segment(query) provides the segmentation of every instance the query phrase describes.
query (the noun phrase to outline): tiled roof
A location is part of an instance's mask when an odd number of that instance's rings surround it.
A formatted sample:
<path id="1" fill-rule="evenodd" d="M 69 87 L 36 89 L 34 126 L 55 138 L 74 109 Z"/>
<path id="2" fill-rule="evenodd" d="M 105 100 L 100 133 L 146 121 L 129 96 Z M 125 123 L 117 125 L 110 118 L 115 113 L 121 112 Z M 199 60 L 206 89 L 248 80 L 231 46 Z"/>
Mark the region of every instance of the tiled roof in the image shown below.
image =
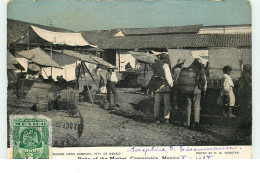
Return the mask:
<path id="1" fill-rule="evenodd" d="M 168 27 L 150 28 L 128 29 L 116 29 L 108 30 L 92 31 L 88 31 L 82 32 L 82 34 L 86 41 L 87 41 L 93 45 L 97 45 L 100 49 L 120 49 L 131 50 L 136 48 L 140 49 L 153 48 L 189 48 L 212 47 L 247 47 L 252 45 L 251 40 L 251 34 L 203 34 L 187 33 L 190 32 L 195 31 L 203 26 L 200 25 L 192 25 L 194 26 L 178 27 Z M 8 19 L 7 31 L 8 43 L 14 42 L 26 32 L 30 23 L 23 22 L 14 20 Z M 72 31 L 57 28 L 32 24 L 35 26 L 52 31 L 61 32 L 70 32 Z M 125 36 L 119 37 L 115 37 L 113 36 L 120 31 L 125 32 L 124 34 L 130 34 Z M 181 28 L 185 34 L 177 32 Z"/>
<path id="2" fill-rule="evenodd" d="M 153 48 L 189 48 L 212 47 L 247 47 L 252 45 L 251 40 L 251 34 L 172 34 L 168 35 L 151 35 L 129 36 L 117 37 L 106 39 L 101 42 L 97 44 L 100 48 L 105 49 L 124 49 L 128 50 L 138 48 L 138 49 Z"/>
<path id="3" fill-rule="evenodd" d="M 81 32 L 82 36 L 86 39 L 85 40 L 94 45 L 100 45 L 107 41 L 109 39 L 114 38 L 114 35 L 120 30 L 114 29 L 112 30 L 107 30 L 91 31 L 87 31 Z"/>
<path id="4" fill-rule="evenodd" d="M 143 28 L 137 28 L 121 29 L 124 35 L 148 35 L 165 34 L 183 33 L 198 33 L 200 28 L 204 25 L 189 25 L 191 26 L 186 26 L 168 27 L 161 27 Z"/>

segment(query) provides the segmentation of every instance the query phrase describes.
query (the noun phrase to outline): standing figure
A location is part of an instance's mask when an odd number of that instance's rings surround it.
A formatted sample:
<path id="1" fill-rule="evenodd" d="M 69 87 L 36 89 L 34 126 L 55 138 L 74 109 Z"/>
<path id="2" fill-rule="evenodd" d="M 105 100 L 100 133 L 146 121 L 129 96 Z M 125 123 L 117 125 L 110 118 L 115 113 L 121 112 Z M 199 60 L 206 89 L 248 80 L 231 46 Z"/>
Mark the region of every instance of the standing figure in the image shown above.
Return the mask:
<path id="1" fill-rule="evenodd" d="M 114 70 L 114 68 L 108 68 L 107 79 L 106 88 L 107 86 L 107 99 L 111 104 L 111 91 L 114 97 L 114 105 L 117 107 L 121 107 L 118 104 L 118 95 L 117 90 L 115 85 L 118 81 L 118 79 Z"/>
<path id="2" fill-rule="evenodd" d="M 107 79 L 106 74 L 107 76 L 107 71 L 104 66 L 100 65 L 101 66 L 97 66 L 96 70 L 96 74 L 100 76 L 99 89 L 100 93 L 104 93 L 103 94 L 107 93 L 106 85 L 107 81 Z"/>
<path id="3" fill-rule="evenodd" d="M 187 68 L 183 68 L 180 73 L 178 83 L 178 91 L 184 94 L 186 101 L 186 105 L 187 127 L 195 127 L 199 126 L 200 118 L 200 109 L 201 92 L 205 92 L 206 90 L 206 83 L 205 72 L 202 63 L 202 59 L 198 58 L 193 61 L 193 63 Z M 191 115 L 195 118 L 191 120 Z"/>
<path id="4" fill-rule="evenodd" d="M 152 80 L 153 82 L 153 87 L 155 94 L 154 110 L 154 114 L 155 118 L 159 118 L 160 123 L 161 122 L 165 122 L 169 121 L 170 115 L 170 89 L 173 85 L 173 80 L 171 75 L 170 66 L 170 60 L 168 55 L 164 53 L 160 55 L 160 59 L 153 64 L 152 67 L 154 71 L 154 75 Z M 160 106 L 162 99 L 164 102 L 164 111 L 163 118 L 160 118 Z"/>
<path id="5" fill-rule="evenodd" d="M 132 67 L 129 61 L 125 66 L 125 70 L 128 71 L 128 70 L 132 70 Z"/>
<path id="6" fill-rule="evenodd" d="M 222 98 L 223 111 L 223 115 L 225 116 L 232 117 L 237 117 L 232 113 L 232 109 L 235 105 L 235 96 L 233 92 L 233 89 L 234 85 L 232 80 L 230 76 L 229 76 L 232 69 L 230 66 L 225 66 L 223 69 L 223 74 L 224 72 L 223 79 L 222 88 L 220 94 L 220 98 Z"/>
<path id="7" fill-rule="evenodd" d="M 173 106 L 172 106 L 176 111 L 178 108 L 177 99 L 178 91 L 176 86 L 179 78 L 179 74 L 180 74 L 182 68 L 183 68 L 185 61 L 185 59 L 179 58 L 176 65 L 172 68 L 172 72 L 173 82 L 174 80 L 176 85 L 175 84 L 174 86 L 171 90 L 171 102 Z"/>

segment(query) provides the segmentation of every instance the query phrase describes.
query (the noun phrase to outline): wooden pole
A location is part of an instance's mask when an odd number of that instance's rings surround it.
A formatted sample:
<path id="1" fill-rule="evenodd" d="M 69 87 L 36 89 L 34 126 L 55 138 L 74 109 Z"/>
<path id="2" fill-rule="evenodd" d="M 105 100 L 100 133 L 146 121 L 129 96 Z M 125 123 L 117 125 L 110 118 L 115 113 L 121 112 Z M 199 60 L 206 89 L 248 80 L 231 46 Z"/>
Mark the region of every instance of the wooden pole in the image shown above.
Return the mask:
<path id="1" fill-rule="evenodd" d="M 29 45 L 30 43 L 29 40 L 30 42 L 29 37 L 30 39 L 29 34 L 30 26 L 28 26 L 28 39 L 27 48 L 29 51 Z M 28 73 L 29 64 L 29 60 L 27 58 L 27 71 Z"/>
<path id="2" fill-rule="evenodd" d="M 77 71 L 76 69 L 76 82 L 75 89 L 76 91 L 78 84 L 79 86 L 79 81 L 78 83 L 81 71 L 81 66 L 79 66 L 79 73 L 77 74 L 78 69 Z M 77 70 L 77 67 L 76 68 Z"/>
<path id="3" fill-rule="evenodd" d="M 119 73 L 120 71 L 121 64 L 120 59 L 120 54 L 118 50 L 119 62 Z"/>
<path id="4" fill-rule="evenodd" d="M 88 68 L 84 62 L 82 62 L 84 67 L 85 67 L 88 73 L 91 77 L 93 81 L 97 87 L 98 88 L 99 88 L 95 80 L 94 79 L 94 78 L 90 72 Z"/>
<path id="5" fill-rule="evenodd" d="M 30 39 L 29 34 L 30 26 L 28 26 L 28 39 L 27 48 L 29 51 L 29 40 L 30 42 L 29 37 Z"/>
<path id="6" fill-rule="evenodd" d="M 44 71 L 44 67 L 42 70 L 43 70 L 47 77 L 48 79 L 48 76 L 45 70 Z"/>
<path id="7" fill-rule="evenodd" d="M 85 75 L 85 71 L 83 66 L 83 62 L 81 60 L 81 67 L 83 71 L 85 77 L 86 83 L 88 90 L 89 95 L 92 103 L 92 106 L 94 106 L 94 103 L 91 92 L 90 91 L 88 83 L 87 78 Z"/>
<path id="8" fill-rule="evenodd" d="M 52 43 L 50 44 L 50 48 L 51 50 L 50 51 L 51 59 L 53 59 L 52 56 Z M 51 77 L 52 75 L 52 66 L 51 68 Z"/>

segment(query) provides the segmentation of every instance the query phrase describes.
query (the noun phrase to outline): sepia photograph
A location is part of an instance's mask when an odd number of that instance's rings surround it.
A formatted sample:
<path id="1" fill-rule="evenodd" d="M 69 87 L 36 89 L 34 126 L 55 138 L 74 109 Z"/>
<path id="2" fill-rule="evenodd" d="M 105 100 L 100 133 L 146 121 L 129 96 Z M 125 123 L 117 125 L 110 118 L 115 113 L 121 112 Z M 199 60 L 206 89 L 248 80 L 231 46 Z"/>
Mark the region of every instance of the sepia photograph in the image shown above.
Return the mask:
<path id="1" fill-rule="evenodd" d="M 10 0 L 7 5 L 7 107 L 8 138 L 7 147 L 13 149 L 13 158 L 50 158 L 42 153 L 50 147 L 65 148 L 95 147 L 150 146 L 252 146 L 252 38 L 251 3 L 247 0 L 147 0 L 143 1 L 131 0 L 64 0 Z M 35 149 L 32 154 L 30 149 Z"/>

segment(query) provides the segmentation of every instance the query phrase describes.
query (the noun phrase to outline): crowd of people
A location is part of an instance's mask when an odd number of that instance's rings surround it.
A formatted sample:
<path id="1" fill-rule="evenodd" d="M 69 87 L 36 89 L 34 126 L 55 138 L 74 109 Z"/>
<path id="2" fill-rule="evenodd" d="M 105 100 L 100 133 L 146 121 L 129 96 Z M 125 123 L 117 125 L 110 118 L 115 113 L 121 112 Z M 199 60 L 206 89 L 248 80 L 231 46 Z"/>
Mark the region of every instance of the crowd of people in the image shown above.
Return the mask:
<path id="1" fill-rule="evenodd" d="M 179 109 L 178 100 L 180 95 L 185 102 L 186 121 L 184 125 L 190 128 L 197 127 L 200 125 L 201 97 L 206 94 L 207 86 L 205 67 L 202 63 L 202 59 L 198 58 L 195 59 L 190 66 L 184 68 L 184 64 L 186 63 L 185 59 L 180 58 L 175 66 L 171 69 L 171 62 L 168 54 L 164 53 L 159 55 L 159 59 L 151 66 L 154 74 L 149 83 L 147 89 L 154 97 L 154 117 L 158 123 L 170 123 L 170 121 L 174 116 L 172 112 Z M 217 99 L 217 104 L 223 108 L 223 115 L 227 117 L 233 118 L 237 117 L 233 113 L 233 108 L 235 105 L 235 95 L 233 91 L 234 84 L 230 76 L 232 69 L 229 65 L 228 66 L 223 67 L 223 74 L 222 87 L 220 91 L 219 96 Z M 100 77 L 99 92 L 107 94 L 107 101 L 116 107 L 121 107 L 118 103 L 118 95 L 116 85 L 118 79 L 114 68 L 107 68 L 103 66 L 97 66 L 96 72 Z M 113 96 L 114 103 L 111 103 L 112 97 Z M 161 114 L 161 109 L 163 113 Z"/>
<path id="2" fill-rule="evenodd" d="M 162 54 L 158 55 L 158 59 L 151 66 L 153 70 L 153 75 L 146 89 L 154 98 L 154 105 L 153 109 L 154 117 L 158 123 L 169 123 L 174 121 L 174 114 L 178 111 L 173 111 L 179 109 L 179 99 L 183 100 L 184 105 L 180 105 L 184 108 L 186 113 L 186 121 L 184 125 L 191 128 L 200 126 L 201 99 L 203 95 L 206 95 L 207 83 L 205 67 L 202 63 L 202 59 L 198 58 L 194 59 L 191 65 L 184 67 L 186 62 L 185 59 L 179 58 L 176 65 L 171 68 L 171 63 L 169 55 L 163 52 Z M 230 75 L 232 70 L 231 66 L 223 66 L 223 73 L 222 86 L 218 97 L 216 100 L 217 105 L 221 106 L 223 110 L 222 109 L 223 116 L 233 118 L 237 117 L 233 113 L 234 106 L 236 105 L 236 97 L 234 91 L 233 92 L 235 85 Z M 118 100 L 118 92 L 116 86 L 118 79 L 115 71 L 117 67 L 107 67 L 103 65 L 98 65 L 96 69 L 96 74 L 100 76 L 99 89 L 100 93 L 106 94 L 106 100 L 110 103 L 112 107 L 120 107 Z M 242 75 L 240 83 L 240 87 L 238 96 L 242 114 L 249 114 L 252 109 L 252 96 L 251 65 L 243 65 Z M 44 79 L 40 72 L 40 68 L 34 64 L 30 64 L 27 74 L 20 75 L 20 79 L 39 79 L 46 83 L 55 83 L 62 88 L 66 88 L 69 84 L 62 76 L 57 76 L 56 81 L 50 76 L 46 79 Z M 85 86 L 80 95 L 84 96 L 84 100 L 93 102 L 91 94 L 94 95 L 91 86 Z M 130 62 L 125 66 L 126 70 L 132 69 L 131 65 Z"/>
<path id="3" fill-rule="evenodd" d="M 200 123 L 201 99 L 206 95 L 207 83 L 205 67 L 200 58 L 195 58 L 190 66 L 184 67 L 186 60 L 181 58 L 177 60 L 177 64 L 171 68 L 171 62 L 168 54 L 164 53 L 158 56 L 159 58 L 151 66 L 154 73 L 148 85 L 147 89 L 154 98 L 154 108 L 153 108 L 155 120 L 159 123 L 168 123 L 173 122 L 176 111 L 173 111 L 180 109 L 178 99 L 184 100 L 184 107 L 186 114 L 184 125 L 190 128 L 199 127 Z M 110 103 L 112 107 L 120 107 L 118 100 L 118 92 L 116 86 L 118 79 L 115 71 L 115 67 L 107 67 L 100 65 L 96 69 L 96 74 L 100 76 L 99 89 L 100 93 L 106 94 L 106 101 Z M 223 108 L 223 116 L 233 118 L 237 117 L 233 113 L 233 108 L 236 102 L 235 96 L 233 89 L 235 86 L 230 75 L 232 68 L 226 65 L 223 69 L 223 74 L 222 87 L 220 91 L 219 96 L 216 100 L 217 104 Z M 83 92 L 80 94 L 88 96 L 90 88 L 85 87 Z M 130 68 L 130 64 L 128 64 L 128 68 Z M 247 73 L 243 73 L 245 77 Z M 244 71 L 246 71 L 246 67 Z"/>
<path id="4" fill-rule="evenodd" d="M 200 112 L 201 108 L 200 104 L 202 96 L 206 94 L 207 84 L 206 76 L 204 66 L 200 58 L 195 59 L 189 67 L 183 68 L 185 61 L 183 58 L 178 59 L 177 64 L 171 69 L 171 64 L 169 56 L 164 53 L 159 56 L 159 58 L 152 66 L 154 74 L 150 82 L 148 87 L 150 92 L 154 94 L 154 116 L 158 121 L 158 123 L 168 123 L 172 115 L 171 113 L 173 108 L 175 110 L 179 109 L 177 100 L 180 95 L 184 99 L 185 103 L 186 120 L 185 125 L 190 128 L 198 127 L 200 123 Z M 223 115 L 234 118 L 236 116 L 232 113 L 232 109 L 235 104 L 235 96 L 233 90 L 234 85 L 230 76 L 232 69 L 230 66 L 226 66 L 222 69 L 224 74 L 223 77 L 222 88 L 218 98 L 218 104 L 223 107 Z M 161 106 L 163 101 L 163 117 L 160 113 Z"/>

